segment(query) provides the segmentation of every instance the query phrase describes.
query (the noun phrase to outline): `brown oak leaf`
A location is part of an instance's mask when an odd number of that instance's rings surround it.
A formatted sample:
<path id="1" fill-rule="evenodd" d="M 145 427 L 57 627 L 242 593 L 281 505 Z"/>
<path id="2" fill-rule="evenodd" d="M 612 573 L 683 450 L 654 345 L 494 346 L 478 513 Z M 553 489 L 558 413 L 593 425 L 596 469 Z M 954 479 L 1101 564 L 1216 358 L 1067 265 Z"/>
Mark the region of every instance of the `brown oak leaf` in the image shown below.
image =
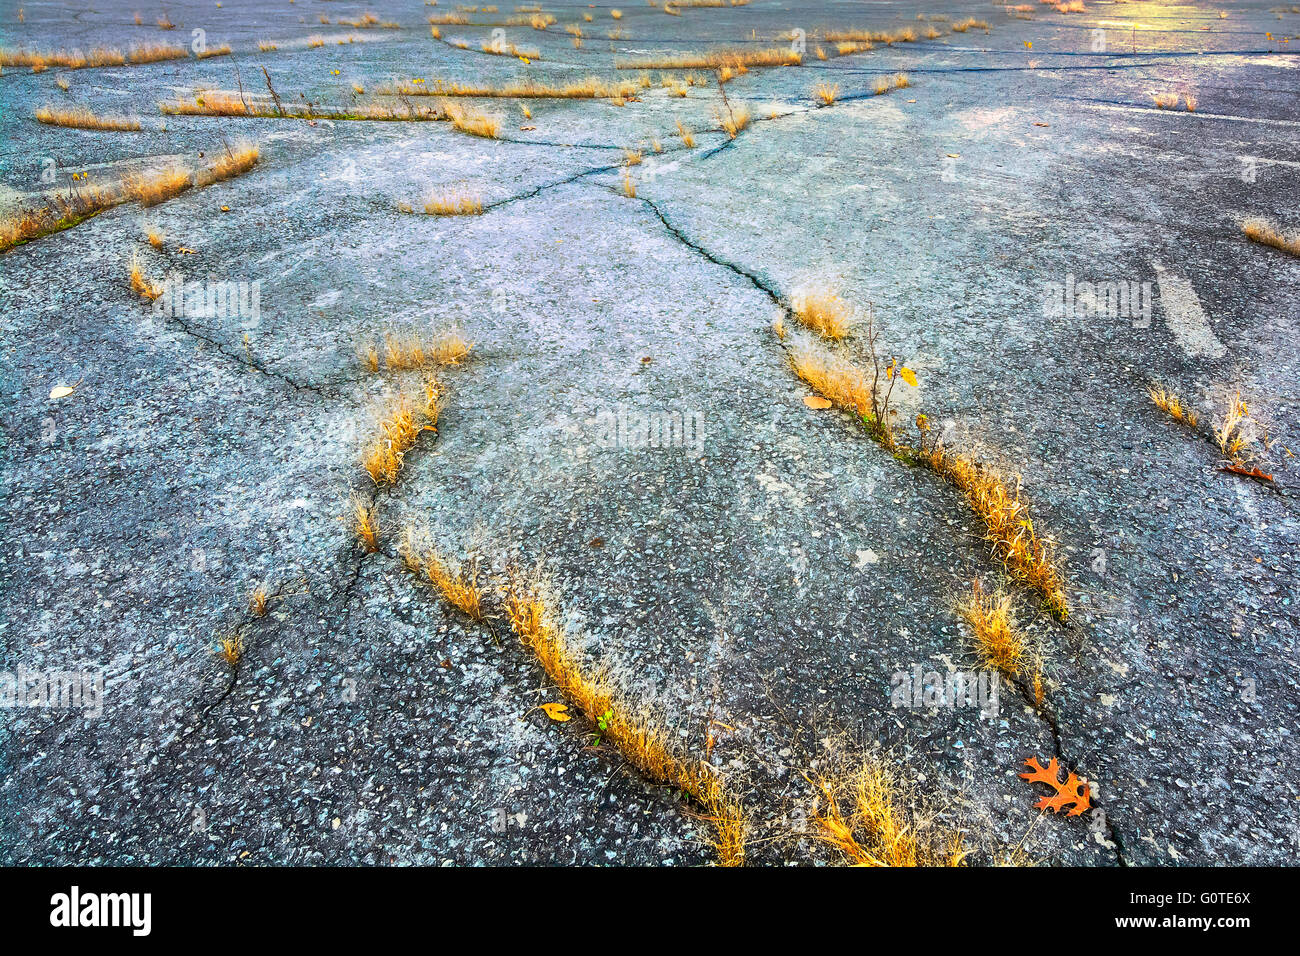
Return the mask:
<path id="1" fill-rule="evenodd" d="M 1036 809 L 1052 811 L 1058 813 L 1071 803 L 1075 808 L 1069 811 L 1067 816 L 1079 816 L 1090 807 L 1090 787 L 1072 772 L 1068 772 L 1064 783 L 1060 782 L 1058 760 L 1053 756 L 1045 769 L 1036 758 L 1031 757 L 1024 763 L 1031 768 L 1031 772 L 1018 774 L 1021 778 L 1034 782 L 1044 783 L 1053 787 L 1057 794 L 1051 797 L 1044 797 L 1035 805 Z"/>

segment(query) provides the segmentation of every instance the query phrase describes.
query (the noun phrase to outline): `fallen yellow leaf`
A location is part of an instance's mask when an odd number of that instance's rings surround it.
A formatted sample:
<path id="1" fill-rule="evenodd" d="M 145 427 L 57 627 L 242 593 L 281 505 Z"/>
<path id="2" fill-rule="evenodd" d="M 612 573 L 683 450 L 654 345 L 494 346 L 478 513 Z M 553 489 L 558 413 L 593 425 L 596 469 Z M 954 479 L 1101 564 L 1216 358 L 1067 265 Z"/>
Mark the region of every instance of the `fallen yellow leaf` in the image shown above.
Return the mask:
<path id="1" fill-rule="evenodd" d="M 76 386 L 71 386 L 61 385 L 53 388 L 48 396 L 52 400 L 64 398 L 72 394 L 76 391 Z"/>
<path id="2" fill-rule="evenodd" d="M 804 402 L 810 409 L 827 409 L 832 406 L 832 402 L 823 397 L 810 395 L 803 398 Z"/>
<path id="3" fill-rule="evenodd" d="M 542 710 L 554 721 L 565 722 L 571 719 L 571 715 L 567 714 L 567 706 L 561 703 L 553 702 L 539 705 Z"/>
<path id="4" fill-rule="evenodd" d="M 900 367 L 898 374 L 911 386 L 916 387 L 917 385 L 917 378 L 915 374 L 911 369 L 904 367 Z"/>

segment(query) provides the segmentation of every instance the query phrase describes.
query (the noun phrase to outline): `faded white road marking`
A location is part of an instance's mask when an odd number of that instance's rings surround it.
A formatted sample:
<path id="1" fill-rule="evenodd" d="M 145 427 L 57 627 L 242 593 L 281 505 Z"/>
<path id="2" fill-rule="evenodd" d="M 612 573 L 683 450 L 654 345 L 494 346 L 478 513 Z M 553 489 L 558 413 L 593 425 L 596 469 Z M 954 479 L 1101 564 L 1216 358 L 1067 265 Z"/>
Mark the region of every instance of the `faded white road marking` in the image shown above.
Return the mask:
<path id="1" fill-rule="evenodd" d="M 1167 325 L 1180 347 L 1191 357 L 1219 358 L 1227 352 L 1226 348 L 1214 333 L 1191 284 L 1188 280 L 1168 272 L 1158 263 L 1153 263 L 1156 273 L 1161 305 Z"/>
<path id="2" fill-rule="evenodd" d="M 1191 112 L 1183 110 L 1163 110 L 1158 108 L 1108 104 L 1083 104 L 1088 108 L 1097 110 L 1157 114 L 1185 118 L 1216 119 L 1277 126 L 1300 127 L 1300 121 L 1198 112 Z"/>

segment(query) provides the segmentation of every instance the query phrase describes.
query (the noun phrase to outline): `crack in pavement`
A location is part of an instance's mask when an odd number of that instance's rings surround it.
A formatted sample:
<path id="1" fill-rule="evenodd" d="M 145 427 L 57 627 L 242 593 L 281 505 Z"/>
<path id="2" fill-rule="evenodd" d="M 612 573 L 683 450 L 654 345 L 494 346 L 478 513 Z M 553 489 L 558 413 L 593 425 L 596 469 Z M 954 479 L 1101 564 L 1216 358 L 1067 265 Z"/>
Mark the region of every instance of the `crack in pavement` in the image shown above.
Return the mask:
<path id="1" fill-rule="evenodd" d="M 679 242 L 708 261 L 726 269 L 745 280 L 783 310 L 786 317 L 791 317 L 793 313 L 787 302 L 773 286 L 757 274 L 712 252 L 705 246 L 693 240 L 671 222 L 655 202 L 643 196 L 633 197 L 652 210 L 664 229 Z M 1064 755 L 1057 716 L 1054 712 L 1042 710 L 1036 706 L 1032 708 L 1050 731 L 1053 741 L 1054 755 L 1071 771 L 1076 770 L 1076 764 Z M 1102 821 L 1109 834 L 1117 865 L 1125 867 L 1129 865 L 1125 855 L 1123 841 L 1111 815 L 1106 813 L 1099 805 L 1094 803 L 1095 809 L 1103 814 Z M 624 195 L 616 190 L 603 187 L 617 195 Z M 1018 688 L 1024 697 L 1024 688 Z"/>

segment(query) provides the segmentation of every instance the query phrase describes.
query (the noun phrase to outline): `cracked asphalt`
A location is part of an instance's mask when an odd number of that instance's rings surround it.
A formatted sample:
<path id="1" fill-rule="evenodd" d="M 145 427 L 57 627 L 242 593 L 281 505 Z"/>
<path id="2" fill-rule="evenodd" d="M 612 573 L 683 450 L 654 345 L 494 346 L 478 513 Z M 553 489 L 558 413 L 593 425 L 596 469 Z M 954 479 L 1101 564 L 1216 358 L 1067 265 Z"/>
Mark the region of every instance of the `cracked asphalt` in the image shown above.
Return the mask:
<path id="1" fill-rule="evenodd" d="M 103 712 L 11 705 L 0 710 L 0 862 L 11 864 L 710 864 L 706 827 L 678 794 L 640 779 L 580 720 L 554 724 L 536 707 L 559 697 L 502 621 L 481 629 L 446 608 L 402 569 L 396 534 L 408 522 L 490 571 L 544 564 L 574 635 L 741 793 L 753 819 L 752 865 L 823 864 L 832 855 L 808 836 L 809 782 L 835 748 L 887 747 L 899 770 L 966 832 L 974 864 L 995 863 L 1018 846 L 1042 865 L 1288 864 L 1300 849 L 1297 487 L 1300 261 L 1240 234 L 1247 215 L 1299 230 L 1300 16 L 1265 4 L 1097 3 L 1078 15 L 975 4 L 776 2 L 684 10 L 542 2 L 557 22 L 544 31 L 504 23 L 511 5 L 430 32 L 425 18 L 454 10 L 399 0 L 377 12 L 401 28 L 338 26 L 371 7 L 348 2 L 169 4 L 170 32 L 116 0 L 89 9 L 57 0 L 4 11 L 0 47 L 38 49 L 162 42 L 232 44 L 233 55 L 118 68 L 3 70 L 0 210 L 176 157 L 195 164 L 246 138 L 262 150 L 254 170 L 145 210 L 126 204 L 0 255 L 4 447 L 0 675 L 84 670 L 104 677 Z M 899 420 L 924 412 L 960 447 L 1021 477 L 1037 530 L 1056 541 L 1073 613 L 1062 627 L 1017 591 L 1021 617 L 1048 650 L 1049 695 L 1041 711 L 1004 684 L 999 709 L 890 706 L 893 675 L 968 670 L 975 662 L 953 602 L 976 579 L 999 582 L 978 521 L 953 487 L 884 453 L 847 414 L 812 410 L 772 327 L 799 286 L 822 280 L 877 316 L 885 347 L 918 373 Z M 440 123 L 161 116 L 158 103 L 203 89 L 264 91 L 263 67 L 284 101 L 339 105 L 396 77 L 483 82 L 637 78 L 620 60 L 722 47 L 787 47 L 803 31 L 803 66 L 749 70 L 724 88 L 754 119 L 734 140 L 720 129 L 717 76 L 679 96 L 652 78 L 633 100 L 480 101 L 504 120 L 501 140 L 475 139 Z M 375 491 L 357 460 L 376 402 L 401 376 L 364 372 L 357 349 L 387 333 L 454 327 L 475 343 L 470 361 L 439 371 L 447 406 L 390 489 Z M 260 283 L 258 316 L 166 316 L 132 293 L 126 276 L 133 254 L 151 277 Z M 1237 392 L 1267 432 L 1266 484 L 1227 473 L 1210 430 Z M 1094 808 L 1082 817 L 1039 816 L 1023 762 L 1054 757 L 1090 781 Z M 46 102 L 141 116 L 138 133 L 51 128 L 31 116 Z M 1058 287 L 1125 282 L 1148 311 L 1052 310 Z M 899 29 L 934 25 L 942 36 L 838 57 L 827 28 Z M 482 216 L 440 218 L 399 212 L 434 188 L 468 188 L 483 197 Z M 382 549 L 364 555 L 346 518 L 351 493 L 375 497 Z M 1171 423 L 1146 396 L 1154 382 L 1177 389 L 1201 412 L 1199 432 Z M 529 63 L 480 51 L 495 30 L 542 55 Z M 213 653 L 220 637 L 240 632 L 247 651 L 233 674 Z M 682 423 L 681 441 L 644 442 L 643 423 Z M 1160 92 L 1195 95 L 1197 110 L 1154 108 Z M 902 71 L 912 86 L 875 96 L 875 79 Z M 247 609 L 257 585 L 273 595 L 263 618 Z M 817 81 L 839 84 L 833 105 L 814 101 Z M 970 15 L 991 29 L 949 30 Z"/>

